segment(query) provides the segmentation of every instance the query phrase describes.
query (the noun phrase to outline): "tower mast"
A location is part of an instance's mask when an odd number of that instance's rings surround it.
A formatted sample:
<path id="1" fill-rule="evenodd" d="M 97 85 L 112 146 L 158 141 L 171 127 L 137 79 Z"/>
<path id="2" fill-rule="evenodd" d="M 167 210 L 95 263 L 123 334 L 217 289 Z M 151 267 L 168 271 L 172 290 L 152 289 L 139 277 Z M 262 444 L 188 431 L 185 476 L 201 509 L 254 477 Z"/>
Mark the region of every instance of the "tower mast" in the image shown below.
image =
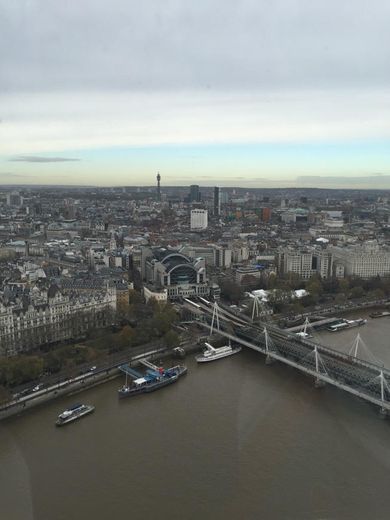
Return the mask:
<path id="1" fill-rule="evenodd" d="M 160 185 L 161 177 L 159 171 L 157 174 L 157 201 L 161 202 L 161 189 Z"/>

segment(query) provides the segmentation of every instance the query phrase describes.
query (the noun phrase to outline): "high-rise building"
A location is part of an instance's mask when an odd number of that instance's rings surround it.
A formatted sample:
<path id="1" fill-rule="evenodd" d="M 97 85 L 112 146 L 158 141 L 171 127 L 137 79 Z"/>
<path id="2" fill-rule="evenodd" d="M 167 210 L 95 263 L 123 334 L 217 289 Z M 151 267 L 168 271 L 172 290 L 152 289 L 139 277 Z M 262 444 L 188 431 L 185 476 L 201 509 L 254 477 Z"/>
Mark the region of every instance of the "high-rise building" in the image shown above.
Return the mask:
<path id="1" fill-rule="evenodd" d="M 199 231 L 204 230 L 207 228 L 208 224 L 208 211 L 204 209 L 194 209 L 192 210 L 191 211 L 191 220 L 190 224 L 191 230 Z"/>
<path id="2" fill-rule="evenodd" d="M 200 202 L 201 198 L 201 194 L 200 192 L 199 185 L 191 185 L 190 188 L 189 201 L 192 202 Z"/>
<path id="3" fill-rule="evenodd" d="M 159 173 L 157 175 L 157 201 L 161 202 L 161 189 L 160 185 L 161 177 Z"/>
<path id="4" fill-rule="evenodd" d="M 74 202 L 74 200 L 68 198 L 64 200 L 64 203 L 63 214 L 66 219 L 74 219 L 76 215 L 76 210 Z"/>
<path id="5" fill-rule="evenodd" d="M 262 221 L 265 222 L 269 222 L 271 218 L 271 215 L 272 211 L 270 207 L 263 207 L 262 210 Z"/>
<path id="6" fill-rule="evenodd" d="M 220 204 L 221 206 L 220 197 L 220 188 L 218 187 L 214 187 L 214 214 L 215 216 L 219 216 L 220 214 Z"/>
<path id="7" fill-rule="evenodd" d="M 227 204 L 229 200 L 229 196 L 227 192 L 226 191 L 222 191 L 221 193 L 220 191 L 220 201 L 221 205 L 223 204 Z"/>
<path id="8" fill-rule="evenodd" d="M 23 199 L 17 191 L 13 191 L 7 194 L 7 205 L 10 206 L 20 207 L 23 203 Z"/>

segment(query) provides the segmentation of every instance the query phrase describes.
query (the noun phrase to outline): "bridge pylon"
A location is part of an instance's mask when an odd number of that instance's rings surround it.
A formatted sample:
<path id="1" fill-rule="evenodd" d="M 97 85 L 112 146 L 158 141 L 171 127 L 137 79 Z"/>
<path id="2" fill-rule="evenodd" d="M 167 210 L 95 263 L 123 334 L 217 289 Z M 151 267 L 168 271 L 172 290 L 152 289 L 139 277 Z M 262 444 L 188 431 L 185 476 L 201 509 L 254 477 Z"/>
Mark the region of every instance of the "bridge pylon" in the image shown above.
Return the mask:
<path id="1" fill-rule="evenodd" d="M 381 390 L 381 400 L 383 404 L 386 400 L 385 394 L 385 390 L 389 391 L 390 390 L 384 375 L 383 370 L 381 370 L 380 373 L 379 377 Z M 381 407 L 380 409 L 380 413 L 383 417 L 388 415 L 388 411 L 385 407 Z"/>
<path id="2" fill-rule="evenodd" d="M 220 329 L 220 323 L 219 319 L 220 315 L 219 311 L 219 307 L 217 302 L 214 302 L 213 309 L 211 324 L 210 331 L 210 338 L 213 334 L 214 330 L 214 326 L 216 326 L 216 328 L 218 331 L 219 333 Z"/>
<path id="3" fill-rule="evenodd" d="M 326 372 L 325 366 L 318 351 L 318 348 L 316 344 L 314 349 L 315 361 L 315 367 L 317 374 L 321 373 L 320 367 L 324 368 L 322 373 Z M 315 380 L 315 387 L 318 388 L 325 386 L 325 382 L 321 379 L 318 376 Z"/>
<path id="4" fill-rule="evenodd" d="M 274 363 L 275 359 L 270 355 L 270 350 L 273 349 L 274 351 L 275 347 L 274 346 L 271 338 L 266 327 L 264 327 L 263 334 L 264 332 L 265 344 L 266 356 L 265 361 L 266 365 L 270 365 Z"/>
<path id="5" fill-rule="evenodd" d="M 252 313 L 251 318 L 253 323 L 254 322 L 256 318 L 257 320 L 263 313 L 264 319 L 267 319 L 266 308 L 266 307 L 265 303 L 261 300 L 259 296 L 255 295 L 252 295 L 253 302 L 252 309 Z"/>

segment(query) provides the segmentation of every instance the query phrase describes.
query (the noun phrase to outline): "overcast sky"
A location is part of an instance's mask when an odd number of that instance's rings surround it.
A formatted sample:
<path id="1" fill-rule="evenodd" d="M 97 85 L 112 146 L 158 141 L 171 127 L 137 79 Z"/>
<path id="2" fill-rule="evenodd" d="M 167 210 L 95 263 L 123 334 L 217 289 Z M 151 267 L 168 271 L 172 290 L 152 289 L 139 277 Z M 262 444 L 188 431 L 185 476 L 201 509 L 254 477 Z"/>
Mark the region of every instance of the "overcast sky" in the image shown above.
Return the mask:
<path id="1" fill-rule="evenodd" d="M 152 184 L 159 169 L 164 184 L 189 184 L 198 176 L 200 184 L 264 186 L 305 184 L 318 175 L 326 185 L 340 185 L 340 178 L 361 177 L 361 187 L 373 176 L 375 186 L 390 187 L 390 2 L 383 0 L 329 0 L 322 2 L 310 0 L 196 0 L 141 0 L 83 0 L 60 2 L 53 0 L 0 0 L 0 183 Z"/>

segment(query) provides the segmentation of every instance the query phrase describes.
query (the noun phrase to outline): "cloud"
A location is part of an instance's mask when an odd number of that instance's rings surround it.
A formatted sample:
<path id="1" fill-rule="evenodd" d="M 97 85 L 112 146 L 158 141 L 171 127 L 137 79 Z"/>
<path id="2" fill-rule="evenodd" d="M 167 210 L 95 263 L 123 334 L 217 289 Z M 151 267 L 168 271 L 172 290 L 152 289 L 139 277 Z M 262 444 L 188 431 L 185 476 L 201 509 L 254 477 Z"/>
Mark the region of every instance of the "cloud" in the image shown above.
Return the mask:
<path id="1" fill-rule="evenodd" d="M 8 179 L 9 178 L 20 178 L 33 177 L 30 175 L 25 175 L 16 173 L 6 172 L 0 172 L 0 177 L 3 178 L 3 177 Z"/>
<path id="2" fill-rule="evenodd" d="M 356 176 L 346 177 L 340 176 L 336 177 L 332 176 L 301 176 L 296 178 L 296 185 L 304 187 L 333 188 L 338 188 L 342 189 L 346 188 L 357 189 L 390 189 L 390 175 L 384 174 L 374 174 L 370 176 Z"/>
<path id="3" fill-rule="evenodd" d="M 65 162 L 69 162 L 80 161 L 80 159 L 76 158 L 54 157 L 27 156 L 18 156 L 10 159 L 8 160 L 11 161 L 17 162 L 40 163 L 50 163 Z"/>
<path id="4" fill-rule="evenodd" d="M 115 153 L 115 149 L 155 146 L 267 143 L 360 142 L 390 139 L 390 32 L 388 28 L 390 5 L 389 0 L 376 0 L 367 8 L 367 0 L 328 0 L 324 2 L 309 0 L 206 0 L 199 2 L 168 0 L 164 2 L 127 0 L 84 0 L 80 2 L 55 2 L 51 0 L 4 2 L 0 1 L 1 124 L 0 129 L 0 155 L 6 160 L 11 156 L 16 170 L 26 171 L 32 163 L 63 163 L 42 168 L 51 179 L 74 160 L 73 154 L 89 159 L 72 166 L 74 178 L 85 183 L 88 167 L 101 165 L 93 154 L 98 150 L 111 150 L 104 166 L 112 181 L 119 178 L 114 172 L 116 157 L 123 170 L 139 170 L 141 177 L 151 164 L 144 158 L 138 162 Z M 290 162 L 281 153 L 277 175 L 293 178 L 304 173 L 356 175 L 387 168 L 384 160 L 375 165 L 371 156 L 345 168 L 332 164 L 334 151 L 326 157 L 317 157 L 306 167 L 304 153 Z M 206 162 L 213 163 L 206 150 L 202 157 L 187 156 L 186 162 L 198 176 L 202 170 L 226 179 L 226 165 L 242 176 L 248 171 L 247 183 L 262 182 L 254 175 L 272 176 L 272 164 L 250 156 L 244 166 L 242 160 L 206 168 Z M 173 170 L 176 158 L 166 168 Z"/>
<path id="5" fill-rule="evenodd" d="M 389 54 L 390 38 L 388 27 L 390 8 L 389 0 L 375 0 L 367 11 L 367 0 L 346 0 L 340 5 L 340 0 L 317 2 L 310 0 L 242 0 L 238 1 L 206 0 L 199 2 L 168 0 L 164 2 L 125 0 L 85 0 L 81 2 L 55 2 L 48 0 L 26 2 L 0 2 L 0 42 L 2 70 L 2 89 L 7 90 L 78 89 L 95 87 L 104 89 L 155 90 L 159 88 L 175 90 L 187 89 L 254 88 L 275 88 L 344 85 L 390 84 Z"/>
<path id="6" fill-rule="evenodd" d="M 329 139 L 338 140 L 390 139 L 390 91 L 384 90 L 367 91 L 363 90 L 333 91 L 300 90 L 285 92 L 215 92 L 203 93 L 192 91 L 178 93 L 160 92 L 120 92 L 108 91 L 40 93 L 11 94 L 2 96 L 5 121 L 0 127 L 0 154 L 7 156 L 17 154 L 22 150 L 33 157 L 49 152 L 56 156 L 71 150 L 175 144 L 259 143 L 282 142 L 312 142 Z M 39 162 L 34 157 L 31 162 Z"/>

